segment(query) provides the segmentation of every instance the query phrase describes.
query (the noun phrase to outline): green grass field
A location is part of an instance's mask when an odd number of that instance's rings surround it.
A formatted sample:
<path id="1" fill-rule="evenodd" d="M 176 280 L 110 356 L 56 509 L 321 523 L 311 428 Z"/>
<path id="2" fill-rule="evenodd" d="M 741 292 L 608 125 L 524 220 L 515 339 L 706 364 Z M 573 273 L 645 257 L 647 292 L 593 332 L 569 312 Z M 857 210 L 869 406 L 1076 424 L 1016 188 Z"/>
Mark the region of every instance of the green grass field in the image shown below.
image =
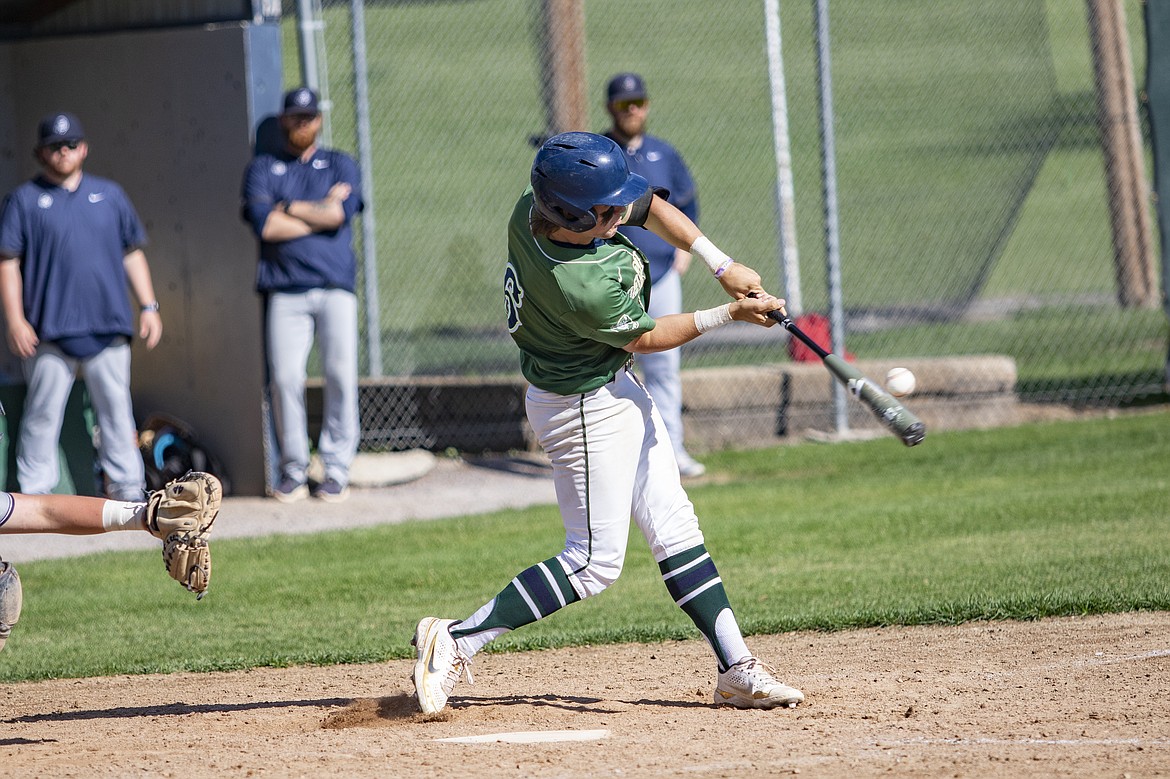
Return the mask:
<path id="1" fill-rule="evenodd" d="M 1170 472 L 1170 413 L 1161 411 L 1085 421 L 1039 424 L 999 430 L 933 433 L 923 445 L 909 450 L 891 438 L 844 445 L 803 444 L 753 452 L 723 452 L 708 459 L 712 479 L 689 490 L 744 630 L 755 633 L 801 629 L 836 630 L 872 625 L 939 623 L 1170 608 Z M 563 535 L 555 506 L 315 535 L 214 541 L 214 587 L 199 604 L 165 577 L 156 552 L 116 553 L 18 564 L 25 590 L 25 611 L 0 659 L 0 680 L 375 661 L 409 656 L 413 624 L 428 613 L 462 618 L 492 596 L 520 570 L 559 551 Z M 633 538 L 623 577 L 609 591 L 499 640 L 493 650 L 697 637 L 697 632 L 669 600 L 642 541 Z"/>
<path id="2" fill-rule="evenodd" d="M 1060 0 L 1000 0 L 971 4 L 848 0 L 832 5 L 831 23 L 844 298 L 847 308 L 915 306 L 957 295 L 983 277 L 982 297 L 1010 305 L 994 323 L 896 322 L 891 330 L 847 333 L 850 350 L 866 358 L 1000 352 L 1016 358 L 1022 379 L 1044 385 L 1043 397 L 1101 403 L 1150 391 L 1166 359 L 1165 316 L 1116 307 L 1108 204 L 1096 126 L 1092 66 L 1084 5 Z M 517 363 L 509 344 L 491 338 L 503 334 L 497 289 L 505 252 L 503 223 L 526 178 L 533 152 L 528 139 L 544 129 L 537 50 L 537 3 L 490 0 L 455 3 L 366 3 L 384 371 L 389 375 L 515 372 Z M 769 288 L 781 289 L 775 212 L 775 166 L 762 7 L 756 2 L 707 3 L 652 0 L 639 4 L 639 22 L 652 33 L 638 39 L 616 31 L 629 5 L 617 0 L 591 0 L 584 15 L 589 130 L 607 127 L 601 93 L 608 76 L 628 68 L 646 75 L 654 102 L 650 128 L 681 148 L 699 184 L 703 228 L 726 250 L 760 270 Z M 782 27 L 797 206 L 797 234 L 805 310 L 827 307 L 815 57 L 810 4 L 782 4 Z M 333 143 L 354 149 L 348 13 L 342 4 L 325 4 Z M 702 273 L 684 278 L 685 305 L 694 309 L 720 303 L 722 293 Z M 1140 2 L 1125 0 L 1137 85 L 1144 81 L 1144 43 Z M 717 356 L 684 351 L 684 367 L 708 365 L 712 359 L 752 363 L 769 359 L 759 348 L 746 347 Z M 285 23 L 286 81 L 298 82 L 294 19 Z M 1012 301 L 1045 309 L 1013 313 Z"/>

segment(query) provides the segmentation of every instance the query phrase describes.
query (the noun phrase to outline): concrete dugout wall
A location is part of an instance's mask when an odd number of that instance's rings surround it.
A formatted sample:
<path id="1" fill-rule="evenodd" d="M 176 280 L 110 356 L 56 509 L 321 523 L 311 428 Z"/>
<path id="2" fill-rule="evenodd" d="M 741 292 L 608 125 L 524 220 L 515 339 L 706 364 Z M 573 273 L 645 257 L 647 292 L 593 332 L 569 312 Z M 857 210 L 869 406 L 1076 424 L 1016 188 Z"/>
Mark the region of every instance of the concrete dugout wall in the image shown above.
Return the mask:
<path id="1" fill-rule="evenodd" d="M 38 170 L 31 156 L 37 120 L 51 111 L 70 110 L 80 117 L 91 145 L 86 171 L 117 180 L 129 194 L 147 228 L 150 241 L 146 250 L 163 316 L 164 337 L 153 352 L 134 344 L 132 394 L 139 423 L 151 412 L 166 412 L 191 424 L 202 442 L 223 461 L 237 494 L 262 494 L 265 485 L 261 404 L 264 373 L 259 299 L 254 291 L 256 240 L 238 216 L 240 183 L 259 123 L 279 110 L 281 87 L 280 36 L 276 24 L 228 24 L 16 41 L 0 44 L 0 190 L 6 193 Z M 19 363 L 5 347 L 0 362 L 0 382 L 22 382 Z"/>

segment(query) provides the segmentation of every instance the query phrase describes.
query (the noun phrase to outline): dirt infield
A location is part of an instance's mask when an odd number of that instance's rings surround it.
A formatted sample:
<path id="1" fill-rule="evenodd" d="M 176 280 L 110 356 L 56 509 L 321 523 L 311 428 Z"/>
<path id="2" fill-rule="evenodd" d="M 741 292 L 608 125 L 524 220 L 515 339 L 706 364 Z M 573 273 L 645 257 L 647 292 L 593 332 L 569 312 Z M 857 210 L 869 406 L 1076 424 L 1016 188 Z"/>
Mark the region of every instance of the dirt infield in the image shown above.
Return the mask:
<path id="1" fill-rule="evenodd" d="M 1170 612 L 1016 622 L 975 623 L 954 627 L 888 628 L 830 634 L 801 633 L 751 637 L 752 649 L 783 669 L 783 679 L 804 689 L 809 700 L 795 711 L 737 711 L 712 707 L 713 667 L 707 648 L 699 641 L 478 656 L 475 685 L 458 685 L 449 710 L 429 720 L 419 714 L 410 694 L 410 663 L 255 670 L 250 672 L 119 677 L 0 685 L 0 759 L 7 777 L 155 776 L 278 777 L 319 776 L 723 776 L 800 774 L 807 776 L 1170 776 Z M 589 740 L 543 743 L 511 743 L 512 733 L 557 737 L 560 730 Z M 485 744 L 437 741 L 466 736 L 488 736 Z"/>

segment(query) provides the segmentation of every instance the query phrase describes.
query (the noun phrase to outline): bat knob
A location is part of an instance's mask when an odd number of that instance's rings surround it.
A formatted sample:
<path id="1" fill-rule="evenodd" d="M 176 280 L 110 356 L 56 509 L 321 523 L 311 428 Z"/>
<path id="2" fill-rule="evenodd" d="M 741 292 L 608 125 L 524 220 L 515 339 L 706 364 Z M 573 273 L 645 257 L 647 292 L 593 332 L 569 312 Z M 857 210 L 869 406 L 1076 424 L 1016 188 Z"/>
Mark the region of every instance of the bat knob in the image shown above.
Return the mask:
<path id="1" fill-rule="evenodd" d="M 915 446 L 923 441 L 925 437 L 926 431 L 925 425 L 921 422 L 916 422 L 904 430 L 901 435 L 902 440 L 905 445 L 909 447 Z"/>

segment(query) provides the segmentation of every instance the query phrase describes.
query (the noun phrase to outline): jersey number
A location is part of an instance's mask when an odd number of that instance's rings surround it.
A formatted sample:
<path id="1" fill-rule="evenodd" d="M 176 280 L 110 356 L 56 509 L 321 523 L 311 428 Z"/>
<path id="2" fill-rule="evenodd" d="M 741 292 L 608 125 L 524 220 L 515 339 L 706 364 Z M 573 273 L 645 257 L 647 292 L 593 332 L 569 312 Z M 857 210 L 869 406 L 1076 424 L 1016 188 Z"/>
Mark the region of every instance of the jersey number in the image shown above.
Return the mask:
<path id="1" fill-rule="evenodd" d="M 517 272 L 513 264 L 507 263 L 504 278 L 504 294 L 508 331 L 513 334 L 521 326 L 520 313 L 523 304 L 524 292 L 520 284 Z"/>

